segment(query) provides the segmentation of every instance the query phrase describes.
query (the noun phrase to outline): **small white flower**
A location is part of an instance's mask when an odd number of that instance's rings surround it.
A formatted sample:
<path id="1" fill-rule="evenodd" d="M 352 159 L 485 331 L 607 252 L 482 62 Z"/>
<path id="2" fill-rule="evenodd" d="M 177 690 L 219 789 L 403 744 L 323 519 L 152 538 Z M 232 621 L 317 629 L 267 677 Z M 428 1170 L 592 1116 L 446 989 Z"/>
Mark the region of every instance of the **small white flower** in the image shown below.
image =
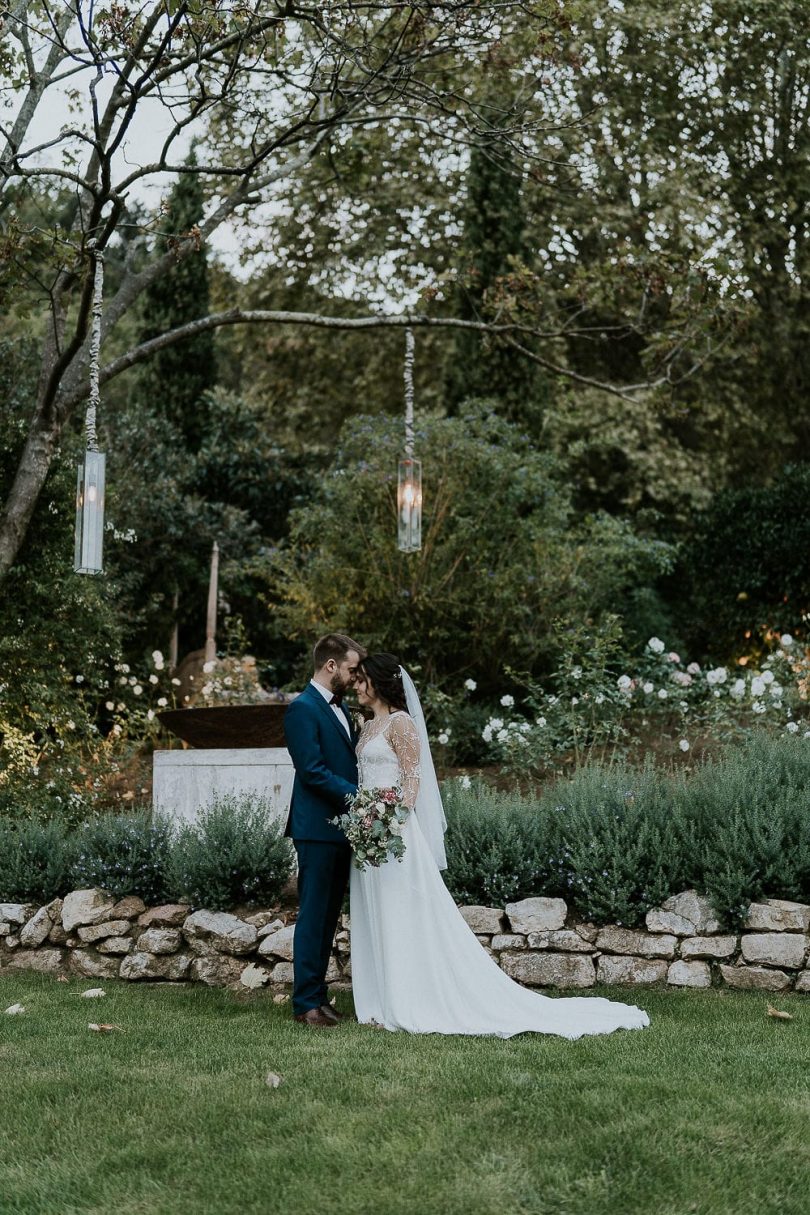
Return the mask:
<path id="1" fill-rule="evenodd" d="M 576 665 L 571 671 L 571 675 L 573 679 L 578 680 L 582 677 L 582 668 Z"/>
<path id="2" fill-rule="evenodd" d="M 734 699 L 739 700 L 743 698 L 745 694 L 746 687 L 744 679 L 738 678 L 731 686 L 729 690 L 730 694 Z"/>
<path id="3" fill-rule="evenodd" d="M 119 679 L 118 681 L 120 685 L 127 685 L 128 681 L 127 677 L 122 675 Z"/>
<path id="4" fill-rule="evenodd" d="M 153 720 L 155 715 L 153 710 L 149 709 L 147 712 L 147 720 L 151 721 L 152 720 Z"/>
<path id="5" fill-rule="evenodd" d="M 209 673 L 213 671 L 216 663 L 212 660 L 208 660 L 210 661 L 205 662 L 202 669 L 204 673 Z"/>
<path id="6" fill-rule="evenodd" d="M 766 712 L 766 705 L 759 701 L 755 701 L 752 707 L 755 714 L 762 714 Z"/>
<path id="7" fill-rule="evenodd" d="M 521 734 L 525 734 L 531 731 L 531 727 L 528 722 L 523 722 L 517 727 Z"/>
<path id="8" fill-rule="evenodd" d="M 464 682 L 464 687 L 469 691 L 474 691 L 477 689 L 477 685 L 476 681 L 471 678 L 467 678 Z"/>
<path id="9" fill-rule="evenodd" d="M 791 634 L 785 632 L 780 639 L 780 643 L 782 647 L 786 648 L 790 648 L 794 644 L 794 640 Z"/>
<path id="10" fill-rule="evenodd" d="M 688 740 L 682 738 L 679 742 L 679 747 L 682 752 L 685 752 L 689 751 L 690 747 Z"/>
<path id="11" fill-rule="evenodd" d="M 631 678 L 627 674 L 620 676 L 617 680 L 617 686 L 623 691 L 630 689 L 632 682 Z"/>
<path id="12" fill-rule="evenodd" d="M 111 732 L 116 735 L 120 735 L 122 732 L 122 727 L 117 723 L 113 725 Z"/>
<path id="13" fill-rule="evenodd" d="M 514 706 L 514 697 L 508 694 L 506 694 L 500 698 L 500 702 L 501 706 L 505 707 L 510 708 Z"/>
<path id="14" fill-rule="evenodd" d="M 771 695 L 776 698 L 782 697 L 783 691 L 783 687 L 778 683 L 775 682 L 771 684 L 769 691 Z"/>
<path id="15" fill-rule="evenodd" d="M 159 683 L 159 677 L 155 674 L 150 674 L 149 679 L 150 684 L 155 685 Z"/>
<path id="16" fill-rule="evenodd" d="M 579 704 L 579 699 L 576 697 L 572 697 L 571 699 L 571 703 L 572 707 L 574 707 Z"/>
<path id="17" fill-rule="evenodd" d="M 449 737 L 446 732 L 443 732 L 438 735 L 438 742 L 442 745 L 446 745 L 449 741 Z"/>
<path id="18" fill-rule="evenodd" d="M 536 720 L 536 725 L 541 728 L 545 727 L 547 723 L 546 722 L 546 718 L 543 716 L 539 716 Z"/>
<path id="19" fill-rule="evenodd" d="M 794 721 L 789 721 L 786 726 L 786 729 L 789 733 L 794 734 L 798 732 L 799 728 L 798 724 Z"/>
<path id="20" fill-rule="evenodd" d="M 201 691 L 204 696 L 210 695 L 213 690 L 213 684 L 209 682 L 203 685 Z"/>
<path id="21" fill-rule="evenodd" d="M 76 674 L 75 679 L 76 683 L 80 684 L 85 681 L 84 680 L 84 676 L 80 674 Z"/>
<path id="22" fill-rule="evenodd" d="M 157 703 L 159 707 L 164 707 L 168 704 L 167 699 L 168 698 L 162 697 L 157 699 Z"/>
<path id="23" fill-rule="evenodd" d="M 657 696 L 660 700 L 664 700 L 668 698 L 668 692 L 664 687 L 658 690 Z"/>
<path id="24" fill-rule="evenodd" d="M 463 774 L 459 779 L 460 786 L 465 789 L 469 789 L 472 783 L 471 779 L 468 774 Z"/>
<path id="25" fill-rule="evenodd" d="M 559 697 L 555 695 L 548 695 L 547 700 L 549 706 L 556 706 L 559 700 Z"/>
<path id="26" fill-rule="evenodd" d="M 665 646 L 664 642 L 656 637 L 652 637 L 647 644 L 648 648 L 654 653 L 658 654 L 663 653 Z"/>
<path id="27" fill-rule="evenodd" d="M 495 717 L 490 719 L 490 724 L 494 730 L 502 728 L 504 724 L 502 719 Z"/>
<path id="28" fill-rule="evenodd" d="M 172 678 L 171 683 L 175 686 L 180 686 L 181 682 L 178 678 Z"/>
<path id="29" fill-rule="evenodd" d="M 114 711 L 115 707 L 115 703 L 112 701 L 105 701 L 105 708 L 110 712 Z"/>
<path id="30" fill-rule="evenodd" d="M 650 695 L 655 690 L 652 682 L 648 681 L 643 684 L 643 691 L 646 695 Z"/>
<path id="31" fill-rule="evenodd" d="M 719 667 L 707 672 L 706 678 L 709 685 L 715 685 L 723 683 L 726 681 L 728 673 L 726 667 Z"/>
<path id="32" fill-rule="evenodd" d="M 766 684 L 770 684 L 774 682 L 775 677 L 772 671 L 768 669 L 762 671 L 760 678 Z"/>
<path id="33" fill-rule="evenodd" d="M 75 730 L 75 722 L 71 719 L 66 722 L 66 728 L 69 730 Z"/>
<path id="34" fill-rule="evenodd" d="M 493 734 L 491 725 L 488 723 L 484 728 L 482 732 L 482 739 L 488 743 L 492 741 Z"/>
<path id="35" fill-rule="evenodd" d="M 142 694 L 143 690 L 142 686 L 136 683 L 132 689 L 134 695 L 139 696 Z"/>
<path id="36" fill-rule="evenodd" d="M 695 662 L 690 662 L 686 669 L 688 673 L 692 674 L 693 676 L 699 674 L 701 670 L 700 665 Z"/>
<path id="37" fill-rule="evenodd" d="M 751 696 L 758 697 L 764 694 L 766 686 L 765 680 L 760 676 L 755 676 L 751 682 Z"/>
<path id="38" fill-rule="evenodd" d="M 151 656 L 154 665 L 158 666 L 163 664 L 164 660 L 164 656 L 158 649 L 152 652 Z"/>
<path id="39" fill-rule="evenodd" d="M 500 742 L 504 742 L 508 740 L 509 736 L 507 729 L 500 729 L 497 734 L 497 740 Z"/>
<path id="40" fill-rule="evenodd" d="M 130 674 L 130 666 L 125 663 L 121 665 L 120 670 L 125 674 Z"/>
<path id="41" fill-rule="evenodd" d="M 667 656 L 670 662 L 675 664 L 679 664 L 681 660 L 679 655 L 675 652 L 669 652 Z"/>

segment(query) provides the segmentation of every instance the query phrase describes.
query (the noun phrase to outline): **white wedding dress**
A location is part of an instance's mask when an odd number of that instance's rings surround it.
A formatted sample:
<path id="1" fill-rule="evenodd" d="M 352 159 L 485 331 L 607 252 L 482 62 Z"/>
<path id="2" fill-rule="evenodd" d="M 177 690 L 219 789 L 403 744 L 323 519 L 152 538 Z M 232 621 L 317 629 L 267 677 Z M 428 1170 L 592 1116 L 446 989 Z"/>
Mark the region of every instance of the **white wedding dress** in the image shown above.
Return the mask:
<path id="1" fill-rule="evenodd" d="M 650 1020 L 643 1010 L 599 997 L 555 998 L 530 991 L 508 977 L 484 949 L 459 912 L 447 888 L 415 814 L 411 812 L 402 830 L 406 853 L 401 863 L 393 858 L 380 867 L 351 871 L 351 959 L 354 1002 L 358 1021 L 409 1032 L 510 1037 L 527 1031 L 555 1035 L 570 1039 L 647 1026 Z M 419 785 L 419 738 L 411 717 L 403 711 L 366 722 L 357 744 L 360 787 L 402 787 L 407 805 L 414 806 Z"/>

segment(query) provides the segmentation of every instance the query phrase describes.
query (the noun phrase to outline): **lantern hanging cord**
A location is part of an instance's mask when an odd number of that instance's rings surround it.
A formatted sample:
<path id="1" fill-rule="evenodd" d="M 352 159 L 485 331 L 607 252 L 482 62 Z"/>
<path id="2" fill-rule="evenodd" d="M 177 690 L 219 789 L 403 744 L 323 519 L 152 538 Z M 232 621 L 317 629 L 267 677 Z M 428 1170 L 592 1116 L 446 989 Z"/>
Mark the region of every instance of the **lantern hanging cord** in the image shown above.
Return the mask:
<path id="1" fill-rule="evenodd" d="M 404 367 L 405 405 L 405 454 L 408 459 L 413 458 L 415 436 L 414 435 L 414 386 L 413 377 L 414 355 L 414 335 L 412 329 L 407 328 L 405 332 L 406 343 Z"/>
<path id="2" fill-rule="evenodd" d="M 103 254 L 93 246 L 92 251 L 94 263 L 94 282 L 89 361 L 90 383 L 89 400 L 85 419 L 86 447 L 88 451 L 98 452 L 98 445 L 96 428 L 97 412 L 100 399 L 100 353 L 103 299 L 103 287 L 104 269 Z"/>

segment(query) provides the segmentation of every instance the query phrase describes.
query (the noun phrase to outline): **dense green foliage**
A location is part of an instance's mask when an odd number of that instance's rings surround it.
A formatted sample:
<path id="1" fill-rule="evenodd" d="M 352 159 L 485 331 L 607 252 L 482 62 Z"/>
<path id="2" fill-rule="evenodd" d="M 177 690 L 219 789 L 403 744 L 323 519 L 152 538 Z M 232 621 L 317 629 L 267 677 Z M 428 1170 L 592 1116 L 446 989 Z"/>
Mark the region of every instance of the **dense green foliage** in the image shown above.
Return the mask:
<path id="1" fill-rule="evenodd" d="M 83 823 L 72 839 L 74 854 L 70 871 L 71 888 L 100 887 L 116 898 L 135 894 L 151 906 L 165 901 L 171 892 L 168 874 L 173 842 L 173 830 L 169 821 L 143 813 L 99 816 Z"/>
<path id="2" fill-rule="evenodd" d="M 264 799 L 223 796 L 201 811 L 197 823 L 180 827 L 171 855 L 169 884 L 175 896 L 187 900 L 194 906 L 214 910 L 229 910 L 242 905 L 271 905 L 277 901 L 283 887 L 292 872 L 292 848 L 272 815 L 272 809 Z"/>
<path id="3" fill-rule="evenodd" d="M 730 749 L 689 776 L 667 775 L 653 769 L 593 765 L 529 798 L 495 792 L 480 783 L 465 791 L 457 781 L 445 786 L 448 818 L 448 886 L 459 901 L 494 905 L 536 895 L 564 897 L 580 916 L 597 923 L 642 924 L 647 910 L 690 885 L 709 895 L 726 924 L 739 925 L 750 902 L 768 896 L 810 901 L 810 825 L 807 814 L 807 789 L 810 785 L 810 748 L 806 739 L 761 737 L 738 749 Z"/>

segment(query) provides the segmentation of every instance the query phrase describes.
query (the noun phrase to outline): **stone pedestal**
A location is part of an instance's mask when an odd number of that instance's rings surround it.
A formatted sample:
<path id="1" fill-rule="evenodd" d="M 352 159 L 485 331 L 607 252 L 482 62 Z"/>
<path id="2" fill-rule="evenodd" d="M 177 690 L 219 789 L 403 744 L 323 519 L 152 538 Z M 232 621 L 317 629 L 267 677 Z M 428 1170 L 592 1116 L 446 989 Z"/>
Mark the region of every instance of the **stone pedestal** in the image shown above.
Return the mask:
<path id="1" fill-rule="evenodd" d="M 200 808 L 209 805 L 215 795 L 243 795 L 251 793 L 263 796 L 272 804 L 274 818 L 285 822 L 290 803 L 294 774 L 291 757 L 285 748 L 200 749 L 155 751 L 153 758 L 153 805 L 176 822 L 193 822 L 197 820 Z"/>

